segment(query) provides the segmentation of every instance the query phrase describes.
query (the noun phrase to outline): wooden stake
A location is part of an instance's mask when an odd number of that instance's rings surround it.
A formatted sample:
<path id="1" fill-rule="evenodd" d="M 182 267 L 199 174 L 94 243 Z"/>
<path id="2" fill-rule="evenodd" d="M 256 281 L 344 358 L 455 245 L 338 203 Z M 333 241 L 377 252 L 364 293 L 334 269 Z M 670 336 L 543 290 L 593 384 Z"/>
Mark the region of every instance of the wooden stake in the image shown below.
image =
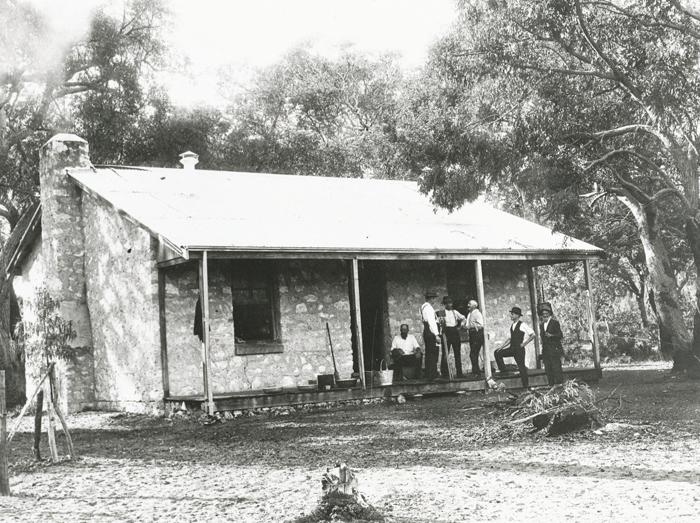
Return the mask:
<path id="1" fill-rule="evenodd" d="M 36 404 L 36 410 L 34 420 L 34 456 L 36 461 L 41 461 L 40 443 L 41 441 L 41 429 L 43 409 L 43 403 L 44 393 L 43 389 L 38 392 Z"/>
<path id="2" fill-rule="evenodd" d="M 5 378 L 5 370 L 0 370 L 0 495 L 6 496 L 10 496 L 9 478 L 7 449 L 7 424 Z"/>
<path id="3" fill-rule="evenodd" d="M 49 364 L 49 370 L 45 373 L 36 387 L 32 395 L 27 401 L 21 410 L 19 415 L 16 420 L 9 434 L 8 439 L 8 443 L 10 443 L 19 427 L 24 416 L 29 406 L 35 397 L 40 391 L 44 392 L 42 386 L 44 382 L 48 377 L 50 371 L 53 367 L 54 363 Z"/>
<path id="4" fill-rule="evenodd" d="M 49 378 L 51 387 L 50 387 L 54 394 L 54 396 L 51 403 L 60 422 L 66 439 L 66 444 L 68 456 L 71 459 L 75 457 L 73 442 L 69 432 L 68 427 L 59 405 L 55 375 L 55 371 L 52 365 L 49 370 Z"/>
<path id="5" fill-rule="evenodd" d="M 59 460 L 57 449 L 55 437 L 55 427 L 53 415 L 53 406 L 51 390 L 49 388 L 49 392 L 50 393 L 46 394 L 47 402 L 47 432 L 49 447 L 51 455 L 51 458 L 54 463 Z"/>
<path id="6" fill-rule="evenodd" d="M 483 330 L 484 336 L 483 346 L 484 356 L 483 358 L 484 362 L 485 381 L 491 379 L 491 371 L 489 347 L 489 341 L 486 327 L 487 323 L 487 319 L 485 304 L 485 292 L 484 288 L 482 264 L 481 259 L 476 259 L 476 274 L 478 297 L 479 303 L 484 321 L 484 326 Z"/>

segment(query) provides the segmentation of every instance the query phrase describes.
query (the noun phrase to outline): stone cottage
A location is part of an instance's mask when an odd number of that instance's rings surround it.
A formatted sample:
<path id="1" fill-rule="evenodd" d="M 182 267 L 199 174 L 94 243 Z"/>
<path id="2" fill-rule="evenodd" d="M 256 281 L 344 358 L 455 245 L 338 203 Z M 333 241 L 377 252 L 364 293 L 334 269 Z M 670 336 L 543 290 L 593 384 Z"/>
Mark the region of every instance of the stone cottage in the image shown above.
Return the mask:
<path id="1" fill-rule="evenodd" d="M 89 408 L 158 412 L 168 400 L 198 397 L 213 411 L 217 396 L 259 394 L 268 387 L 295 387 L 333 371 L 330 343 L 341 378 L 379 366 L 400 323 L 407 323 L 422 343 L 419 310 L 426 287 L 455 297 L 458 303 L 478 298 L 485 312 L 489 351 L 508 336 L 508 309 L 516 303 L 525 310 L 534 308 L 534 269 L 537 265 L 593 259 L 603 254 L 598 248 L 482 204 L 469 204 L 451 214 L 435 208 L 412 182 L 196 170 L 196 155 L 184 153 L 182 169 L 92 166 L 85 141 L 74 135 L 56 135 L 41 150 L 41 204 L 26 227 L 8 266 L 18 298 L 25 305 L 42 281 L 61 300 L 62 314 L 71 320 L 78 336 L 72 343 L 82 348 L 79 360 L 61 369 L 60 382 L 67 411 Z M 534 367 L 535 350 L 527 355 Z M 537 321 L 529 311 L 525 320 Z"/>

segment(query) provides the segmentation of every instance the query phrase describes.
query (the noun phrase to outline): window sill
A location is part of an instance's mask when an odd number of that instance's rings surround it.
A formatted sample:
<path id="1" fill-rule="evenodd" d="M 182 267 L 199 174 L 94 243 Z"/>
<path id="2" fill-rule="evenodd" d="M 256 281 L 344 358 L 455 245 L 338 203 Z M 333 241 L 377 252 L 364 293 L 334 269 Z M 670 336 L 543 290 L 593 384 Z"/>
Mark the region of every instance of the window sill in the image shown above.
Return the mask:
<path id="1" fill-rule="evenodd" d="M 282 342 L 268 341 L 252 341 L 254 342 L 238 343 L 235 344 L 235 355 L 256 355 L 263 354 L 284 353 L 284 346 Z"/>

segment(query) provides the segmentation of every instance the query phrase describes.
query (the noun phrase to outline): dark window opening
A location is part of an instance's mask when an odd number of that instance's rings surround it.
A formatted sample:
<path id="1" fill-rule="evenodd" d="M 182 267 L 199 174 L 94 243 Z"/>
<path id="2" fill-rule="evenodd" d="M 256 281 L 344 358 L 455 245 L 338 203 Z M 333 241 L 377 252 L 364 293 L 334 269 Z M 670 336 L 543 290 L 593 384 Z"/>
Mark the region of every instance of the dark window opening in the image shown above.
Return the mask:
<path id="1" fill-rule="evenodd" d="M 270 342 L 279 341 L 278 313 L 279 303 L 276 281 L 276 271 L 273 263 L 263 260 L 237 261 L 231 263 L 231 282 L 233 305 L 233 314 L 235 334 L 237 341 L 248 342 Z"/>

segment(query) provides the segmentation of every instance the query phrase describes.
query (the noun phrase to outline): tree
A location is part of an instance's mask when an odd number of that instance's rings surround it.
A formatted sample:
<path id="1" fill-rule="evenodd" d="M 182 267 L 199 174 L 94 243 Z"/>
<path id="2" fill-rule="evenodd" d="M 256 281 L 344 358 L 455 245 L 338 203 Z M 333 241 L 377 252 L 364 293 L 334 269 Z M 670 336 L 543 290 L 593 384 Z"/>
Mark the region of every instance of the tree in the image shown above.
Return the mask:
<path id="1" fill-rule="evenodd" d="M 141 77 L 145 69 L 154 65 L 164 52 L 158 33 L 165 11 L 158 0 L 131 0 L 125 7 L 120 19 L 101 11 L 96 12 L 86 37 L 70 44 L 63 54 L 49 53 L 51 61 L 47 61 L 48 26 L 42 16 L 25 3 L 0 0 L 0 16 L 7 29 L 0 33 L 0 51 L 2 55 L 0 74 L 0 216 L 13 228 L 22 210 L 36 198 L 38 182 L 38 153 L 40 146 L 54 133 L 71 129 L 73 122 L 72 104 L 78 104 L 78 114 L 84 118 L 89 114 L 95 128 L 104 131 L 107 124 L 112 125 L 109 132 L 99 133 L 103 141 L 112 136 L 121 136 L 127 120 L 140 100 Z"/>
<path id="2" fill-rule="evenodd" d="M 255 74 L 250 88 L 231 93 L 231 106 L 227 113 L 231 126 L 226 145 L 225 158 L 230 166 L 244 170 L 339 176 L 375 176 L 389 178 L 400 176 L 396 169 L 396 123 L 399 110 L 399 87 L 402 81 L 400 71 L 392 55 L 373 59 L 345 50 L 336 61 L 316 55 L 308 48 L 299 48 L 274 65 Z"/>
<path id="3" fill-rule="evenodd" d="M 445 98 L 449 99 L 460 86 L 453 112 L 470 101 L 475 102 L 468 121 L 460 124 L 470 138 L 485 135 L 498 140 L 488 148 L 502 159 L 498 167 L 476 156 L 459 157 L 452 167 L 452 176 L 435 179 L 436 198 L 457 206 L 462 201 L 449 201 L 449 188 L 459 183 L 482 184 L 475 172 L 488 173 L 490 181 L 528 179 L 524 186 L 532 198 L 544 200 L 553 224 L 569 231 L 572 223 L 594 223 L 597 217 L 588 204 L 612 201 L 635 228 L 644 256 L 645 270 L 661 329 L 666 333 L 661 349 L 674 358 L 674 368 L 685 369 L 700 363 L 700 312 L 695 315 L 695 335 L 692 342 L 684 319 L 672 252 L 679 246 L 690 250 L 696 269 L 700 264 L 700 203 L 698 187 L 698 119 L 700 108 L 700 75 L 697 65 L 700 54 L 700 16 L 680 1 L 614 1 L 546 0 L 541 2 L 489 0 L 461 2 L 461 24 L 435 51 L 432 66 L 448 88 Z M 595 184 L 599 190 L 585 201 L 579 195 L 590 193 Z M 485 96 L 475 100 L 473 90 L 485 89 Z"/>
<path id="4" fill-rule="evenodd" d="M 165 12 L 159 0 L 131 0 L 126 3 L 121 17 L 110 16 L 106 11 L 98 11 L 93 18 L 86 36 L 62 49 L 51 48 L 49 26 L 39 13 L 23 2 L 0 0 L 0 20 L 4 21 L 0 34 L 0 217 L 2 230 L 13 230 L 24 210 L 37 200 L 39 179 L 38 170 L 39 149 L 54 133 L 73 130 L 75 114 L 92 139 L 101 136 L 93 145 L 99 157 L 106 150 L 105 156 L 119 158 L 120 150 L 128 139 L 132 116 L 140 104 L 143 72 L 157 63 L 164 51 L 158 34 Z M 19 372 L 11 363 L 9 333 L 4 320 L 0 329 L 0 363 L 13 372 Z M 1 265 L 0 272 L 0 314 L 7 318 L 11 299 L 9 282 Z"/>

